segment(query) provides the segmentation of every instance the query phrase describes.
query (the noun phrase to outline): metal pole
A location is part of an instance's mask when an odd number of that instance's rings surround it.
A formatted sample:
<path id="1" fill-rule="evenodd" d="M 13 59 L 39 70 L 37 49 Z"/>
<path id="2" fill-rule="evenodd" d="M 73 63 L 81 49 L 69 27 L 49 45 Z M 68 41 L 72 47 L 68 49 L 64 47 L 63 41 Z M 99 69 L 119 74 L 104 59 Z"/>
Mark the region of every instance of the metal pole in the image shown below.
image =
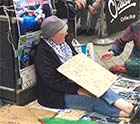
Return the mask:
<path id="1" fill-rule="evenodd" d="M 105 38 L 107 37 L 107 34 L 105 34 L 106 25 L 105 18 L 104 9 L 105 5 L 104 7 L 105 3 L 103 0 L 101 4 L 100 18 L 99 29 L 97 38 L 93 41 L 93 44 L 98 45 L 107 45 L 112 44 L 113 40 L 109 38 Z"/>
<path id="2" fill-rule="evenodd" d="M 74 31 L 75 35 L 74 37 L 76 40 L 77 36 L 77 17 L 75 12 L 74 22 L 75 24 L 74 23 L 75 29 L 75 33 Z M 77 11 L 77 9 L 76 0 L 74 0 L 75 6 L 75 11 Z"/>
<path id="3" fill-rule="evenodd" d="M 99 37 L 103 38 L 105 34 L 104 31 L 104 25 L 103 27 L 104 23 L 104 8 L 103 1 L 101 5 L 100 16 L 100 24 L 98 33 L 98 37 Z"/>

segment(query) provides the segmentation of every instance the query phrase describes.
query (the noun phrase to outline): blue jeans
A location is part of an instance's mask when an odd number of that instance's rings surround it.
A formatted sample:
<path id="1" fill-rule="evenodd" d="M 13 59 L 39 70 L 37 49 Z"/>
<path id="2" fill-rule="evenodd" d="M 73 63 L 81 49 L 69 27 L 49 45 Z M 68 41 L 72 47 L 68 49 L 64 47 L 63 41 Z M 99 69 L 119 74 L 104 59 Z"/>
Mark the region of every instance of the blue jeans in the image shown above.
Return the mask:
<path id="1" fill-rule="evenodd" d="M 135 57 L 140 58 L 140 49 L 139 49 L 134 46 L 131 53 L 129 57 Z"/>
<path id="2" fill-rule="evenodd" d="M 119 114 L 121 110 L 112 105 L 114 102 L 120 98 L 118 94 L 114 93 L 110 88 L 102 97 L 98 98 L 94 96 L 90 97 L 77 95 L 66 94 L 65 97 L 65 107 L 68 108 L 81 109 L 92 112 L 94 111 L 99 113 L 105 115 L 112 117 L 118 117 Z"/>

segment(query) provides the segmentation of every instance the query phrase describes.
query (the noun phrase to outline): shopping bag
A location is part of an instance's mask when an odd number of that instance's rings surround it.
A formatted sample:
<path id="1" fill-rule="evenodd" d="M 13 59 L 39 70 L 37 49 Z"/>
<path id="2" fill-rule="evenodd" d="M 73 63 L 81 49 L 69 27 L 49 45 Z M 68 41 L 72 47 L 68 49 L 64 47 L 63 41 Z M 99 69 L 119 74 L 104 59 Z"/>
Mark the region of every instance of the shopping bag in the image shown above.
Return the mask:
<path id="1" fill-rule="evenodd" d="M 84 43 L 80 44 L 76 39 L 73 39 L 72 42 L 72 44 L 77 52 L 79 53 L 83 53 L 87 56 L 93 59 L 94 61 L 95 59 L 94 52 L 94 48 L 93 43 L 89 42 L 90 43 Z"/>

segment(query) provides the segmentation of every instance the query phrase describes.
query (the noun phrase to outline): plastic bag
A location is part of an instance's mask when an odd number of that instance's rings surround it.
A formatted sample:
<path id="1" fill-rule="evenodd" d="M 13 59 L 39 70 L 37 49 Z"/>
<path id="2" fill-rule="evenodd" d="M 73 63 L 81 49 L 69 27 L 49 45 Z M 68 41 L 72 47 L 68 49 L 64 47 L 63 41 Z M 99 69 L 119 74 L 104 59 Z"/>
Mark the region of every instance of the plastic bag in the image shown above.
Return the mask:
<path id="1" fill-rule="evenodd" d="M 98 124 L 96 122 L 88 120 L 70 120 L 59 118 L 42 118 L 44 119 L 40 119 L 42 124 L 43 124 L 44 121 L 44 124 Z"/>
<path id="2" fill-rule="evenodd" d="M 72 44 L 77 52 L 79 53 L 83 53 L 87 56 L 94 60 L 95 60 L 94 52 L 95 54 L 94 49 L 93 43 L 89 42 L 90 43 L 84 43 L 80 44 L 76 39 L 73 39 L 72 42 Z"/>

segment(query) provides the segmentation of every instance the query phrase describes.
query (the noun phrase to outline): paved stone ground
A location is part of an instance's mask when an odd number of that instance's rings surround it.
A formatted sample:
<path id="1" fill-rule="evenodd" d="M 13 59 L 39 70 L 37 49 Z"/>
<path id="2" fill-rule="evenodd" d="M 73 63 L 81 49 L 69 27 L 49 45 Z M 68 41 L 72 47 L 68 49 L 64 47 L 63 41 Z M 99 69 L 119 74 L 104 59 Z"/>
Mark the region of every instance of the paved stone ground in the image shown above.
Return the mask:
<path id="1" fill-rule="evenodd" d="M 104 62 L 100 61 L 100 55 L 106 51 L 111 47 L 111 43 L 110 45 L 94 45 L 95 57 L 96 62 L 97 62 L 103 66 L 104 67 L 108 69 L 110 66 L 115 65 L 119 65 L 124 64 L 124 62 L 128 57 L 130 53 L 133 46 L 133 42 L 128 43 L 125 47 L 125 48 L 123 52 L 120 56 L 114 57 L 110 60 L 106 62 Z M 101 31 L 101 33 L 106 37 L 104 38 L 103 39 L 104 39 L 108 38 L 112 40 L 113 41 L 122 34 L 123 31 L 121 32 L 116 33 L 111 35 L 111 36 L 105 36 L 106 35 L 107 35 L 106 30 L 106 22 L 104 21 L 103 29 L 101 29 L 100 28 L 100 17 L 97 22 L 96 29 L 97 30 L 98 28 L 98 30 L 100 29 Z M 96 34 L 92 36 L 81 35 L 76 37 L 77 40 L 81 43 L 86 43 L 91 41 L 93 42 L 98 39 L 101 39 L 102 39 L 102 38 L 98 37 L 99 32 L 96 32 L 98 33 L 94 33 Z M 81 22 L 78 22 L 77 26 L 78 28 L 80 24 L 79 23 Z M 140 19 L 140 13 L 138 16 L 138 19 Z"/>
<path id="2" fill-rule="evenodd" d="M 131 52 L 131 49 L 133 45 L 133 42 L 131 42 L 127 44 L 124 50 L 124 51 L 120 56 L 114 57 L 110 60 L 106 62 L 104 62 L 100 61 L 100 55 L 105 52 L 110 48 L 112 44 L 106 45 L 94 45 L 95 57 L 95 61 L 100 64 L 104 67 L 108 69 L 110 66 L 115 65 L 119 65 L 124 64 L 124 62 L 127 58 L 128 57 L 130 52 Z M 85 43 L 99 39 L 101 39 L 96 37 L 98 36 L 93 36 L 79 35 L 81 36 L 77 36 L 78 41 L 81 43 Z M 122 32 L 118 33 L 117 33 L 112 36 L 104 38 L 106 39 L 107 38 L 112 39 L 113 42 L 117 37 L 121 35 Z"/>

